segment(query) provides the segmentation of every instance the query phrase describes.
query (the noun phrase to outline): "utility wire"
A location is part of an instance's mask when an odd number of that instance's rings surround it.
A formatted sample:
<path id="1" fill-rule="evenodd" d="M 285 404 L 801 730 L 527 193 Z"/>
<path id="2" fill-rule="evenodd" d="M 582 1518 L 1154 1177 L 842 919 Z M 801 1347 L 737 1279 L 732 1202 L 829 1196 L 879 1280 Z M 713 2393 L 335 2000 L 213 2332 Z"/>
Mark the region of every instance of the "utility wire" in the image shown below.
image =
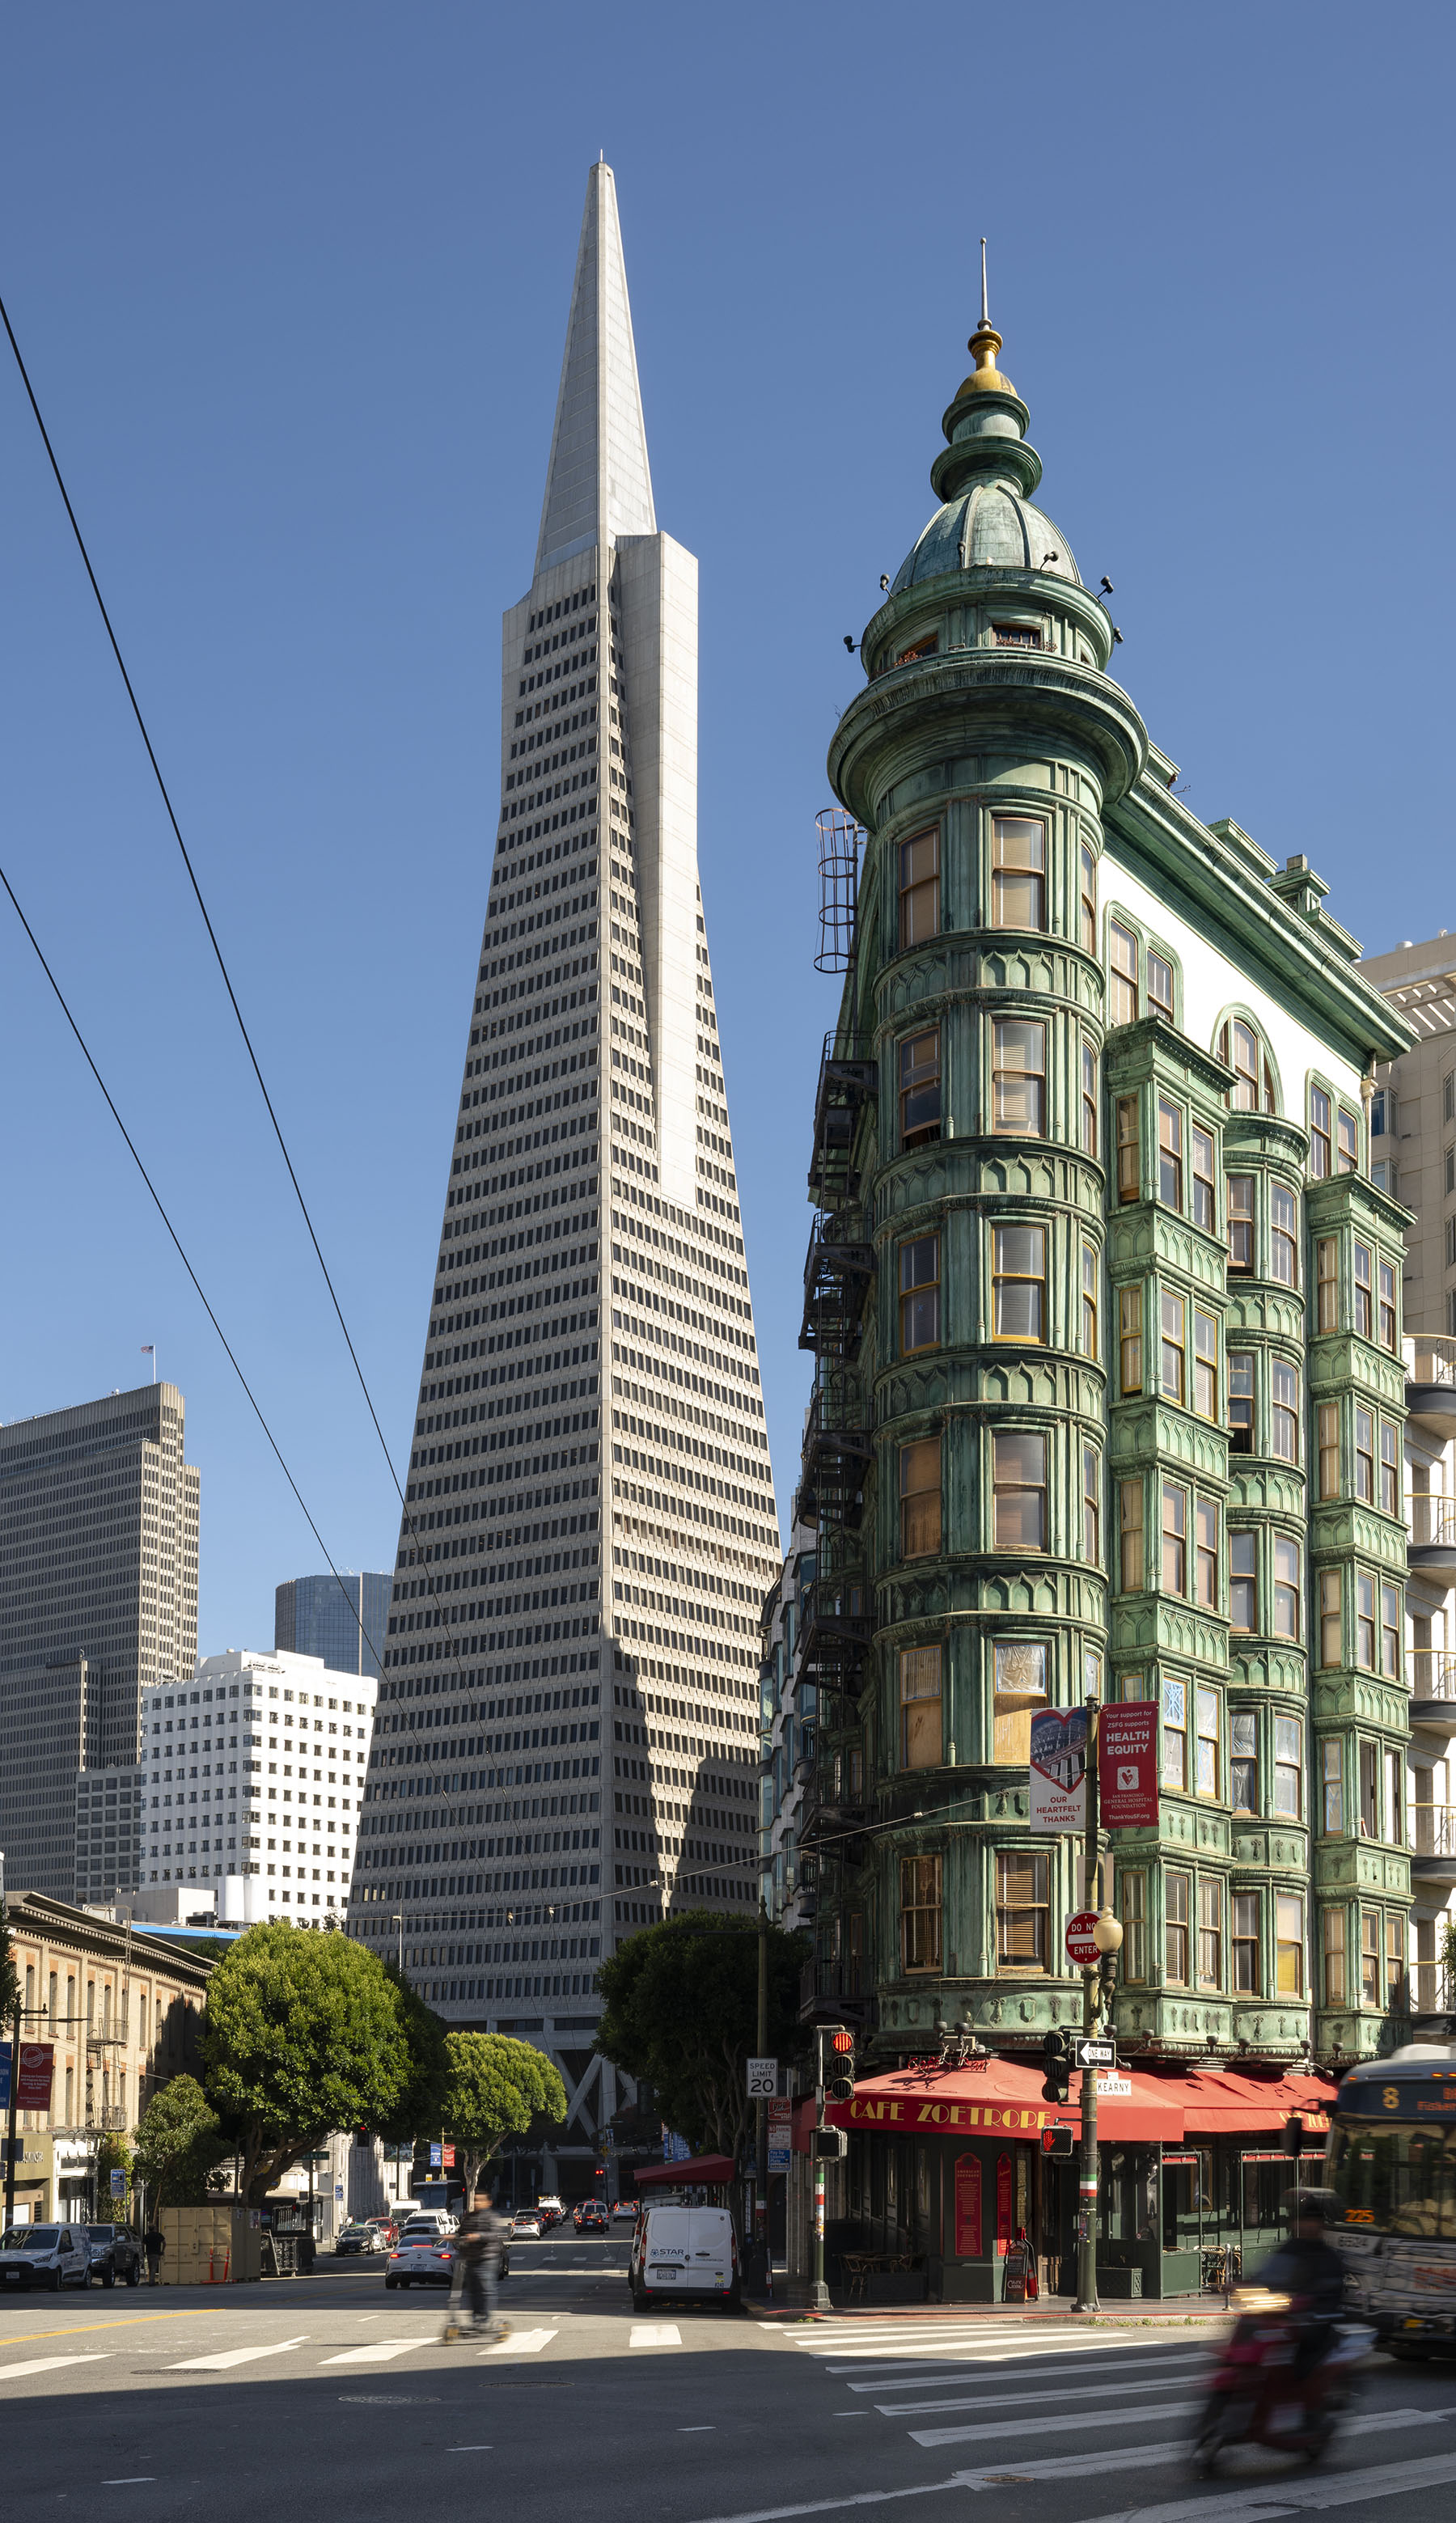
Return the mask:
<path id="1" fill-rule="evenodd" d="M 0 880 L 82 1054 L 98 1085 L 186 1271 L 237 1375 L 261 1429 L 336 1582 L 344 1585 L 317 1526 L 273 1435 L 259 1404 L 211 1304 L 157 1189 L 145 1166 L 2 866 Z M 359 1615 L 362 1628 L 362 1595 Z"/>

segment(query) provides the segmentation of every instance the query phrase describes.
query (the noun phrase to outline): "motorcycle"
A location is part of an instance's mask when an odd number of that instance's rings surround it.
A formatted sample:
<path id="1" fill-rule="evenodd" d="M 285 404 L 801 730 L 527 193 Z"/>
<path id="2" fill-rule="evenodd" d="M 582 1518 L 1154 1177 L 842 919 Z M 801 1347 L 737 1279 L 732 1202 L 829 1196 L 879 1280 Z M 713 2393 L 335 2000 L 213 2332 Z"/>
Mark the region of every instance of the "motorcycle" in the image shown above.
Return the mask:
<path id="1" fill-rule="evenodd" d="M 1305 2335 L 1302 2300 L 1256 2286 L 1237 2290 L 1232 2301 L 1237 2319 L 1210 2383 L 1194 2447 L 1195 2465 L 1203 2476 L 1212 2477 L 1221 2453 L 1233 2444 L 1250 2443 L 1300 2455 L 1312 2465 L 1329 2450 L 1339 2421 L 1356 2396 L 1356 2368 L 1376 2343 L 1376 2331 L 1361 2323 L 1337 2319 L 1324 2353 L 1313 2363 L 1301 2364 L 1300 2351 Z"/>

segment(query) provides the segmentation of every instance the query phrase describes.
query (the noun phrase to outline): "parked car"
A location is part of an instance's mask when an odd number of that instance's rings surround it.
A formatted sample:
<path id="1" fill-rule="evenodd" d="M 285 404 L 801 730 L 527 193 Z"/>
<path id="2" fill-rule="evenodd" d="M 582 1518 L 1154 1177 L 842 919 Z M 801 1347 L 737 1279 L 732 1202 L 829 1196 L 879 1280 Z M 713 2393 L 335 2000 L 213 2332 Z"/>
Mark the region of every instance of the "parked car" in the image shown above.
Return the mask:
<path id="1" fill-rule="evenodd" d="M 90 2252 L 84 2228 L 54 2224 L 26 2224 L 7 2228 L 0 2236 L 0 2290 L 11 2291 L 37 2288 L 57 2292 L 69 2285 L 86 2287 L 90 2279 Z"/>
<path id="2" fill-rule="evenodd" d="M 384 2248 L 383 2239 L 377 2228 L 370 2223 L 352 2223 L 341 2228 L 334 2245 L 335 2257 L 373 2256 Z"/>
<path id="3" fill-rule="evenodd" d="M 118 2277 L 133 2288 L 141 2283 L 143 2261 L 141 2244 L 127 2229 L 111 2223 L 91 2224 L 83 2229 L 89 2252 L 88 2281 L 98 2278 L 105 2288 L 113 2288 Z"/>
<path id="4" fill-rule="evenodd" d="M 527 2237 L 540 2239 L 542 2233 L 542 2221 L 539 2212 L 533 2209 L 516 2213 L 512 2220 L 511 2233 L 514 2237 Z"/>
<path id="5" fill-rule="evenodd" d="M 728 2211 L 720 2208 L 654 2205 L 640 2218 L 633 2239 L 628 2274 L 634 2305 L 640 2309 L 655 2298 L 712 2297 L 737 2308 L 742 2300 L 735 2235 Z"/>
<path id="6" fill-rule="evenodd" d="M 392 2247 L 398 2239 L 399 2228 L 393 2217 L 373 2217 L 364 2220 L 377 2239 L 377 2244 L 380 2249 Z"/>

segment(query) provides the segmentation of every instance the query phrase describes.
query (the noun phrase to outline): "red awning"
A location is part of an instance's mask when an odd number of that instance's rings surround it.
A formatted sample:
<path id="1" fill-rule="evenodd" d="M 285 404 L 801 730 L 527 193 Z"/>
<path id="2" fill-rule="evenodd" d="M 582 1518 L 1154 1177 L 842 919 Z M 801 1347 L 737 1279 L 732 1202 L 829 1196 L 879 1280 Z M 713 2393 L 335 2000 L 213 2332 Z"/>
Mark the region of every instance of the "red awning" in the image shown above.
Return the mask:
<path id="1" fill-rule="evenodd" d="M 732 2159 L 725 2156 L 707 2156 L 646 2166 L 635 2171 L 633 2177 L 638 2186 L 722 2185 L 732 2183 L 736 2177 L 736 2167 Z"/>
<path id="2" fill-rule="evenodd" d="M 1229 2070 L 1190 2069 L 1168 2079 L 1169 2088 L 1179 2095 L 1187 2137 L 1226 2133 L 1286 2131 L 1296 2119 L 1311 2136 L 1321 2140 L 1328 2129 L 1338 2088 L 1334 2079 L 1318 2074 L 1289 2074 L 1270 2078 Z"/>
<path id="3" fill-rule="evenodd" d="M 848 2128 L 900 2134 L 1015 2136 L 1035 2142 L 1044 2126 L 1062 2123 L 1080 2133 L 1079 2074 L 1072 2074 L 1070 2103 L 1060 2106 L 1043 2100 L 1043 2070 L 1019 2061 L 993 2057 L 982 2064 L 943 2070 L 932 2065 L 903 2069 L 858 2082 L 851 2102 L 826 2107 L 826 2120 Z M 1182 2142 L 1186 2125 L 1181 2081 L 1167 2083 L 1143 2070 L 1123 2068 L 1099 2086 L 1099 2137 L 1111 2142 Z M 813 2101 L 796 2116 L 795 2143 L 807 2152 Z M 1107 2082 L 1131 2088 L 1127 2093 L 1106 2091 Z"/>

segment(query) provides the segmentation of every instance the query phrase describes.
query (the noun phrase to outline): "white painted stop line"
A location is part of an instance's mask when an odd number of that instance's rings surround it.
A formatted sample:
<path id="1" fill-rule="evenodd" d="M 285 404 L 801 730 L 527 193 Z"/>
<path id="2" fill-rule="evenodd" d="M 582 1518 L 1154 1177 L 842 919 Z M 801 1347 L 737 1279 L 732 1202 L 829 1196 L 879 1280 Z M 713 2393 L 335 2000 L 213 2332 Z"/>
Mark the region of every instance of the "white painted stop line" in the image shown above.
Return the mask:
<path id="1" fill-rule="evenodd" d="M 87 2355 L 74 2355 L 34 2359 L 0 2367 L 0 2382 L 75 2365 L 104 2360 L 109 2352 L 100 2352 Z"/>
<path id="2" fill-rule="evenodd" d="M 629 2344 L 631 2349 L 674 2347 L 681 2346 L 681 2329 L 675 2324 L 634 2324 L 631 2330 Z"/>

